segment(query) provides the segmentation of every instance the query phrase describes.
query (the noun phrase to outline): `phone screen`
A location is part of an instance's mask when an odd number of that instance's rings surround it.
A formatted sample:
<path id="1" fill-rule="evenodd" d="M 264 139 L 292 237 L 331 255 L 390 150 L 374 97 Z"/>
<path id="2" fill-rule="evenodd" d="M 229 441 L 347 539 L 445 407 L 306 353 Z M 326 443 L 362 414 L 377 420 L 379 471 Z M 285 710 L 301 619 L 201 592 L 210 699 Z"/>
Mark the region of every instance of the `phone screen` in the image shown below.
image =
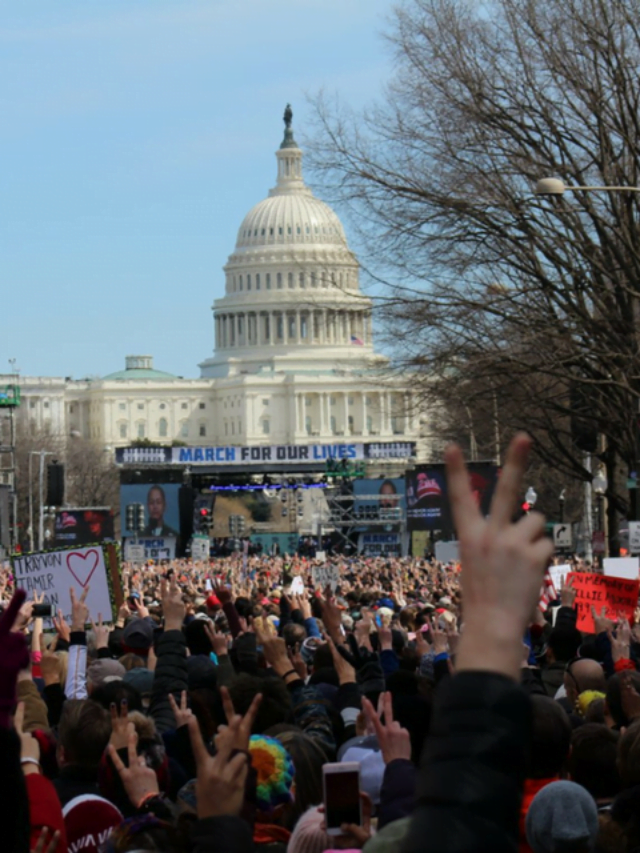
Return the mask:
<path id="1" fill-rule="evenodd" d="M 360 810 L 359 777 L 358 771 L 346 771 L 348 772 L 328 773 L 324 775 L 325 795 L 325 810 L 327 829 L 338 828 L 345 823 L 360 824 Z"/>

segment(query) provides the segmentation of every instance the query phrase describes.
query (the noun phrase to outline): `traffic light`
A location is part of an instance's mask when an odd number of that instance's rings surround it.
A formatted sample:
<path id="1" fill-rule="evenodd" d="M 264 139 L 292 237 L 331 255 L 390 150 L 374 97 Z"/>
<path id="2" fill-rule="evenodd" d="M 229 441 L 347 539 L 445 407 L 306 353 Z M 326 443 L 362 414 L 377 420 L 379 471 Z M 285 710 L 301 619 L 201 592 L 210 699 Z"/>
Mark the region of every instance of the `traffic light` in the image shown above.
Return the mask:
<path id="1" fill-rule="evenodd" d="M 135 504 L 127 504 L 126 509 L 126 529 L 130 531 L 135 531 Z"/>
<path id="2" fill-rule="evenodd" d="M 521 509 L 524 514 L 530 513 L 529 512 L 532 506 L 526 501 L 524 501 L 521 505 Z"/>
<path id="3" fill-rule="evenodd" d="M 57 462 L 53 462 L 47 465 L 47 480 L 46 505 L 60 507 L 64 502 L 64 465 Z"/>
<path id="4" fill-rule="evenodd" d="M 244 535 L 246 523 L 245 518 L 242 514 L 237 516 L 238 531 L 238 535 L 242 536 L 243 533 Z"/>
<path id="5" fill-rule="evenodd" d="M 237 515 L 230 515 L 228 520 L 229 526 L 229 531 L 232 536 L 235 536 L 237 532 Z"/>
<path id="6" fill-rule="evenodd" d="M 204 506 L 199 509 L 198 522 L 198 532 L 205 533 L 209 533 L 212 521 L 212 512 L 210 508 Z"/>
<path id="7" fill-rule="evenodd" d="M 145 508 L 143 504 L 138 503 L 136 506 L 136 517 L 137 525 L 136 529 L 138 533 L 143 530 L 145 526 Z"/>

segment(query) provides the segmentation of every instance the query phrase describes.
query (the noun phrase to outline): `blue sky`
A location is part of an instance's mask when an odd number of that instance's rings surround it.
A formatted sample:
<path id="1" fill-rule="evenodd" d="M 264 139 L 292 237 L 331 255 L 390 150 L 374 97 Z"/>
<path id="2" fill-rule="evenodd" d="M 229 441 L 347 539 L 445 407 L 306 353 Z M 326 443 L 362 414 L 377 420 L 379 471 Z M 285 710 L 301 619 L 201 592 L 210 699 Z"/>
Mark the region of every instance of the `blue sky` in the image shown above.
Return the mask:
<path id="1" fill-rule="evenodd" d="M 390 72 L 390 58 L 381 36 L 392 0 L 17 0 L 0 0 L 0 373 L 7 371 L 10 357 L 24 375 L 95 376 L 123 368 L 125 354 L 153 354 L 156 367 L 186 376 L 198 376 L 197 365 L 213 348 L 212 300 L 223 294 L 222 267 L 233 248 L 239 223 L 275 182 L 275 151 L 282 137 L 282 113 L 287 100 L 293 104 L 296 134 L 302 136 L 311 108 L 304 98 L 323 89 L 356 107 L 374 101 Z"/>

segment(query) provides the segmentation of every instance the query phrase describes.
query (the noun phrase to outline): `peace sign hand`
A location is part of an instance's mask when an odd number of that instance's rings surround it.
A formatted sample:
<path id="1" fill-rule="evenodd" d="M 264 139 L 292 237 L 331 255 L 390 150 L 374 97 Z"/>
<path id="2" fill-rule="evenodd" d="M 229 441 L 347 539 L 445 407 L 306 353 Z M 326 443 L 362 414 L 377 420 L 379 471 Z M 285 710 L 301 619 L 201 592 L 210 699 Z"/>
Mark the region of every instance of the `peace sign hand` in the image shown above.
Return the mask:
<path id="1" fill-rule="evenodd" d="M 197 769 L 196 793 L 197 807 L 197 815 L 199 819 L 217 816 L 236 816 L 240 813 L 244 799 L 245 782 L 248 770 L 248 758 L 246 752 L 239 752 L 231 758 L 232 753 L 239 738 L 239 732 L 243 719 L 237 715 L 229 718 L 229 725 L 221 728 L 215 739 L 216 755 L 211 757 L 204 743 L 196 718 L 192 717 L 188 724 L 190 738 Z"/>
<path id="2" fill-rule="evenodd" d="M 237 717 L 239 721 L 235 730 L 234 749 L 245 751 L 248 750 L 249 741 L 257 713 L 262 700 L 262 694 L 256 694 L 246 714 L 242 717 L 236 715 L 234 705 L 227 687 L 223 686 L 220 689 L 223 706 L 228 725 Z"/>
<path id="3" fill-rule="evenodd" d="M 544 517 L 537 513 L 530 513 L 514 524 L 511 520 L 516 507 L 531 447 L 530 437 L 520 433 L 511 442 L 493 499 L 489 519 L 483 518 L 472 490 L 461 450 L 456 446 L 449 447 L 446 454 L 449 495 L 456 529 L 459 537 L 465 609 L 465 628 L 460 642 L 457 660 L 458 670 L 488 670 L 519 679 L 521 659 L 521 639 L 539 596 L 544 571 L 553 555 L 553 542 L 544 536 Z"/>
<path id="4" fill-rule="evenodd" d="M 159 794 L 158 780 L 154 770 L 147 766 L 144 756 L 138 756 L 136 750 L 137 737 L 134 730 L 128 736 L 128 768 L 123 762 L 112 744 L 108 744 L 108 753 L 116 769 L 120 776 L 127 795 L 135 808 L 139 808 L 149 794 Z"/>
<path id="5" fill-rule="evenodd" d="M 85 603 L 89 590 L 89 586 L 85 586 L 79 600 L 76 597 L 75 589 L 72 587 L 70 590 L 70 594 L 72 614 L 71 623 L 71 632 L 84 632 L 89 618 L 89 608 Z"/>

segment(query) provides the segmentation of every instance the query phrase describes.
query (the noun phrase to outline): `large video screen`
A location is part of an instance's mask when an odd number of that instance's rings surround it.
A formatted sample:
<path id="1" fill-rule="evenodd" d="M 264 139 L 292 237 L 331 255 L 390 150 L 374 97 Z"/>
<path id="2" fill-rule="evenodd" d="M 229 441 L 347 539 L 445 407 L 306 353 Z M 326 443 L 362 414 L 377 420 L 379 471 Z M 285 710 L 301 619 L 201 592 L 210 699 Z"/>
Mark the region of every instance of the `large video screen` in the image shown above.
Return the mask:
<path id="1" fill-rule="evenodd" d="M 57 511 L 55 515 L 54 538 L 55 547 L 69 545 L 85 545 L 98 543 L 114 538 L 114 520 L 111 510 L 103 509 L 66 509 Z"/>
<path id="2" fill-rule="evenodd" d="M 404 478 L 381 478 L 377 479 L 354 479 L 354 512 L 356 519 L 363 522 L 376 520 L 397 521 L 403 521 L 406 512 L 405 483 Z"/>
<path id="3" fill-rule="evenodd" d="M 448 496 L 445 466 L 440 464 L 418 466 L 406 474 L 407 527 L 409 531 L 436 530 L 453 533 L 454 527 Z M 498 469 L 493 463 L 469 463 L 468 467 L 472 490 L 484 516 L 488 514 L 498 475 Z"/>
<path id="4" fill-rule="evenodd" d="M 179 493 L 180 485 L 175 483 L 167 484 L 141 484 L 121 485 L 120 490 L 122 537 L 133 536 L 134 532 L 127 528 L 127 505 L 142 504 L 144 508 L 145 522 L 144 527 L 138 534 L 143 537 L 178 537 L 180 532 L 179 509 Z"/>

